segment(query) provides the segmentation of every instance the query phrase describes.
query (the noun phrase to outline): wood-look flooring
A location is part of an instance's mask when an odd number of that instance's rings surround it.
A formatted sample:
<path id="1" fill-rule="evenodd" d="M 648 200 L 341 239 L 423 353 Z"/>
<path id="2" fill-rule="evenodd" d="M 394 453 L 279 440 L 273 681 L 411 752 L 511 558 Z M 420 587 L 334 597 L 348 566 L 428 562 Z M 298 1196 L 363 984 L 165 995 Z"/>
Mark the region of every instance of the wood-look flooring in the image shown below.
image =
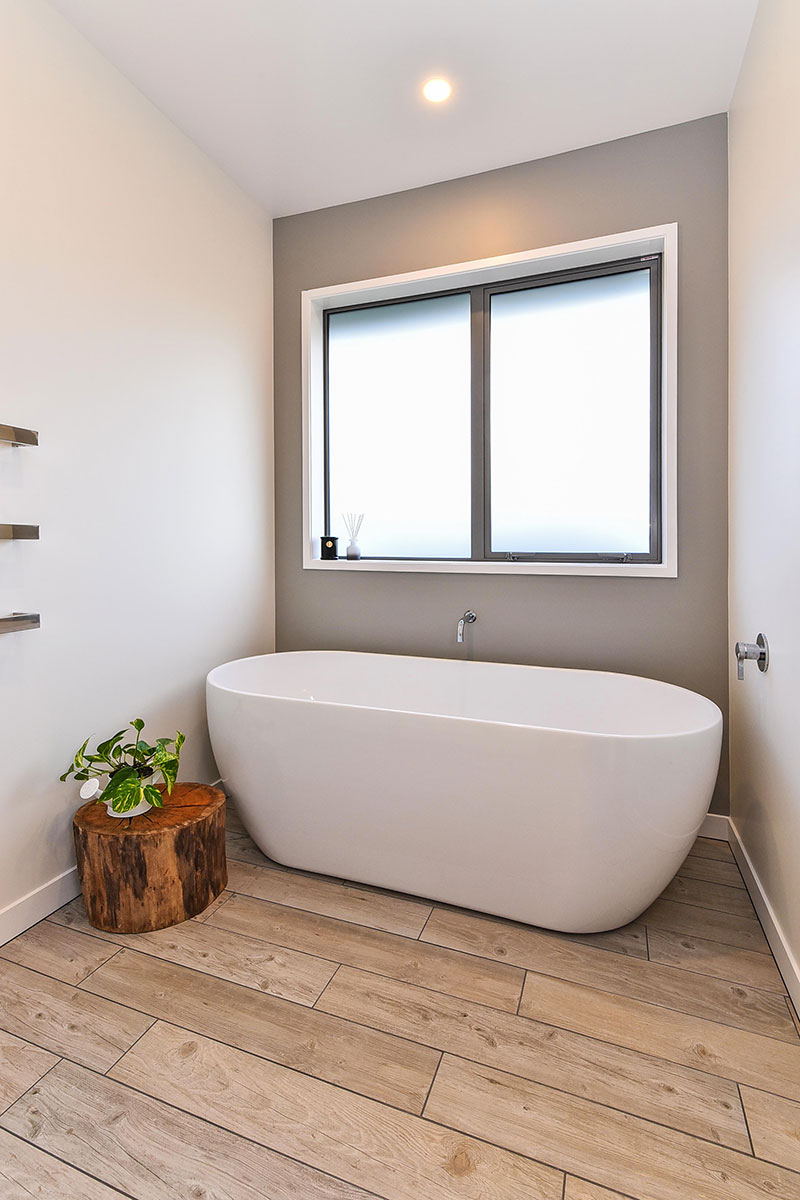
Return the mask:
<path id="1" fill-rule="evenodd" d="M 282 868 L 262 857 L 229 810 L 229 889 L 199 917 L 171 929 L 140 935 L 110 935 L 91 928 L 77 900 L 0 949 L 0 1200 L 37 1196 L 57 1200 L 285 1200 L 800 1200 L 800 1035 L 791 1004 L 728 845 L 699 838 L 674 881 L 642 917 L 623 930 L 569 937 L 380 890 Z"/>

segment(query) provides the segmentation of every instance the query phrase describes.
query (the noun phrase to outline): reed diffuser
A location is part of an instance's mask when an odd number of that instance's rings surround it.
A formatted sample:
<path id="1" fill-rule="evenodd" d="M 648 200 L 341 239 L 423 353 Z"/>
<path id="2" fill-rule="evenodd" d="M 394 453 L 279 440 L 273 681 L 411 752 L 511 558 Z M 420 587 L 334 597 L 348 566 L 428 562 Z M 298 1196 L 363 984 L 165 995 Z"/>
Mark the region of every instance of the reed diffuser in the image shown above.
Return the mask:
<path id="1" fill-rule="evenodd" d="M 350 539 L 349 543 L 346 549 L 346 558 L 349 560 L 357 560 L 361 558 L 361 549 L 357 541 L 364 516 L 363 512 L 359 514 L 350 512 L 342 514 L 343 519 L 347 533 Z"/>

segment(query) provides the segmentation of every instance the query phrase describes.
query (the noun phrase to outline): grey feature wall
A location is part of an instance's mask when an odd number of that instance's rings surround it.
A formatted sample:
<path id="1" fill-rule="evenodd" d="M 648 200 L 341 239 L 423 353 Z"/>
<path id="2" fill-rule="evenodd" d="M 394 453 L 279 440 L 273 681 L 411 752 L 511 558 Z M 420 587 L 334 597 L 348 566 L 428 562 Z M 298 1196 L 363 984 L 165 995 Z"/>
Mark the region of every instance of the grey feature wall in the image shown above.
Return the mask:
<path id="1" fill-rule="evenodd" d="M 338 648 L 612 670 L 659 678 L 698 691 L 719 703 L 727 719 L 727 117 L 720 115 L 444 183 L 280 219 L 274 225 L 277 649 Z M 675 579 L 391 573 L 326 573 L 301 569 L 301 290 L 309 289 L 584 239 L 671 222 L 679 225 L 679 576 Z M 469 606 L 479 614 L 465 648 L 455 645 L 456 619 Z M 726 813 L 729 800 L 726 746 L 713 808 Z"/>

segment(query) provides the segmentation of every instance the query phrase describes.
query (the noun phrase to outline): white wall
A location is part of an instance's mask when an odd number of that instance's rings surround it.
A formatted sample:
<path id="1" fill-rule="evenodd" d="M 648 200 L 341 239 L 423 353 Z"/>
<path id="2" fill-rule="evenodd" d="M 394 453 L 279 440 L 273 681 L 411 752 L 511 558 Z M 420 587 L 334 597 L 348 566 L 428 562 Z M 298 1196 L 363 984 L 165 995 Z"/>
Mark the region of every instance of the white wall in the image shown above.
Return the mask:
<path id="1" fill-rule="evenodd" d="M 800 77 L 797 58 L 800 41 L 800 4 L 795 0 L 761 0 L 730 115 L 730 301 L 731 459 L 730 629 L 732 639 L 754 640 L 760 631 L 769 638 L 773 661 L 765 676 L 748 663 L 745 682 L 737 682 L 731 660 L 732 820 L 762 888 L 784 943 L 779 951 L 796 993 L 800 993 L 800 792 L 800 392 L 798 369 L 800 334 Z"/>
<path id="2" fill-rule="evenodd" d="M 107 734 L 142 715 L 153 735 L 188 734 L 182 778 L 208 780 L 216 775 L 204 724 L 204 675 L 216 663 L 273 646 L 271 384 L 271 238 L 267 217 L 42 0 L 0 0 L 0 421 L 38 428 L 42 446 L 29 450 L 0 447 L 0 521 L 40 523 L 42 541 L 0 545 L 0 612 L 32 609 L 42 613 L 42 629 L 0 637 L 0 942 L 37 918 L 74 891 L 74 874 L 45 887 L 73 865 L 70 822 L 77 788 L 57 782 L 73 751 L 86 736 Z"/>

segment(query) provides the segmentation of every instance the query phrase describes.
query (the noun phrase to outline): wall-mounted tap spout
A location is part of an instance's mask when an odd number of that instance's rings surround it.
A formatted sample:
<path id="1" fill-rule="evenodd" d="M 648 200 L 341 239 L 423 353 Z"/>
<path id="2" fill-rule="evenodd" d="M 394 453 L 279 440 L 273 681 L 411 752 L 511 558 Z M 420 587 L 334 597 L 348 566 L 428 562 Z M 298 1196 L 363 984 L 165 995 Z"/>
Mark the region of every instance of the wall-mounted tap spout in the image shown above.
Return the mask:
<path id="1" fill-rule="evenodd" d="M 464 634 L 465 624 L 472 624 L 477 620 L 477 616 L 475 612 L 471 610 L 467 610 L 457 623 L 457 643 L 460 644 L 464 642 Z"/>

